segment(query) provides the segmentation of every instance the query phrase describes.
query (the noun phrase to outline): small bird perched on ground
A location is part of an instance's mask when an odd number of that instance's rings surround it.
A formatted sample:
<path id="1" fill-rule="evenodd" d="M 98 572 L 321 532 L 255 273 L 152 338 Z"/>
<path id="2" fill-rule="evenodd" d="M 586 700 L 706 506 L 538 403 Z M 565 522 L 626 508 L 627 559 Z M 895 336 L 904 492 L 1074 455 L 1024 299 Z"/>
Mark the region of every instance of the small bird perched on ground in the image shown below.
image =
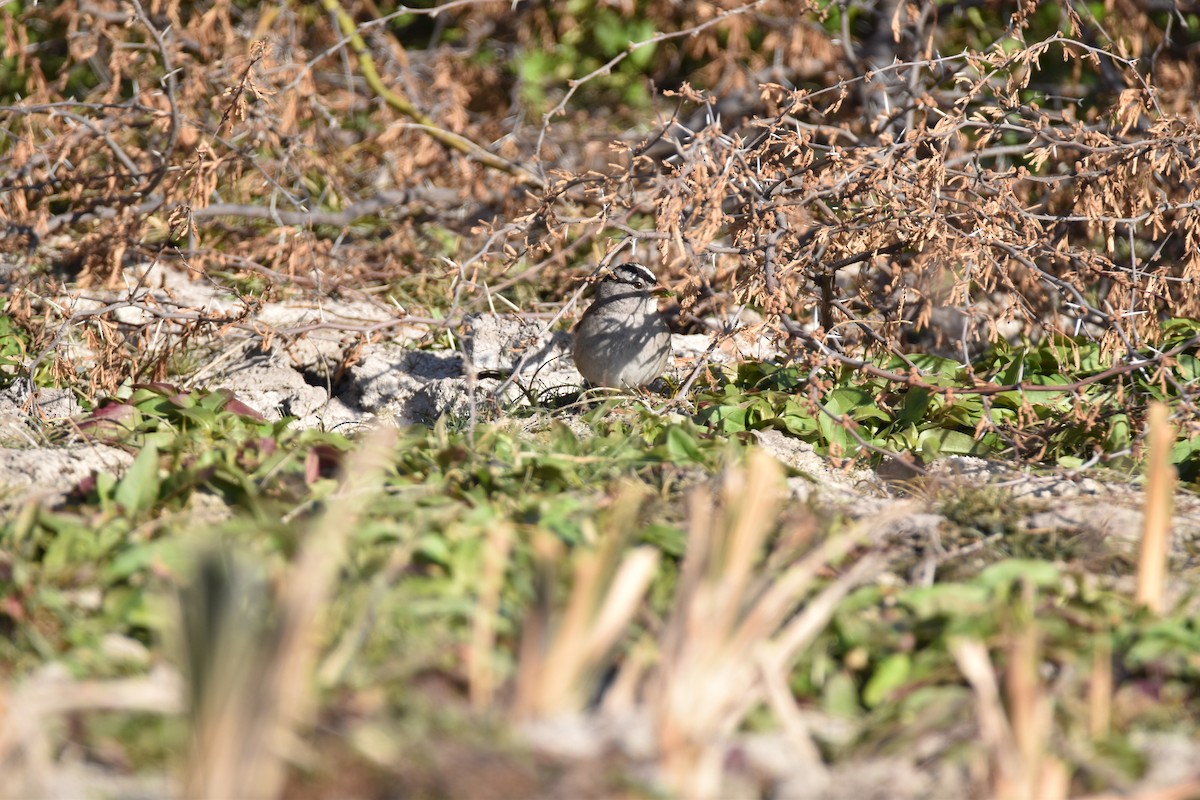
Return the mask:
<path id="1" fill-rule="evenodd" d="M 592 385 L 615 388 L 634 388 L 650 384 L 665 371 L 671 348 L 671 332 L 658 309 L 653 289 L 658 285 L 655 275 L 643 265 L 631 262 L 608 268 L 600 273 L 601 279 L 595 291 L 595 298 L 573 331 L 572 356 L 579 371 Z"/>

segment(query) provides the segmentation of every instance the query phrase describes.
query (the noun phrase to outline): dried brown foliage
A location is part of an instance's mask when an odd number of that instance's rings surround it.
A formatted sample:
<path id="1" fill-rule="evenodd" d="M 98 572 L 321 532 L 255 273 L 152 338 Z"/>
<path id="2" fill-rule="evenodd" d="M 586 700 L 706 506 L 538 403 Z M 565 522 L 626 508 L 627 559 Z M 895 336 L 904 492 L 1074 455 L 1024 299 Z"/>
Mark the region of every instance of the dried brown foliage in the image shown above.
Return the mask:
<path id="1" fill-rule="evenodd" d="M 866 2 L 852 21 L 814 2 L 614 3 L 604 12 L 652 23 L 655 32 L 604 61 L 584 18 L 561 7 L 466 0 L 398 19 L 373 5 L 325 4 L 358 24 L 347 38 L 334 17 L 300 5 L 246 9 L 227 3 L 69 1 L 5 17 L 6 43 L 24 83 L 20 101 L 8 105 L 0 215 L 11 237 L 33 233 L 33 249 L 79 282 L 117 285 L 123 264 L 154 259 L 177 262 L 197 275 L 222 271 L 328 292 L 378 285 L 422 287 L 402 298 L 410 314 L 434 306 L 457 313 L 486 307 L 488 289 L 515 292 L 518 302 L 561 297 L 596 262 L 629 243 L 653 245 L 653 263 L 677 289 L 686 320 L 747 305 L 761 313 L 762 329 L 805 358 L 841 360 L 856 346 L 893 352 L 934 347 L 961 356 L 1006 335 L 1086 334 L 1120 359 L 1155 341 L 1163 317 L 1200 316 L 1196 279 L 1200 269 L 1200 130 L 1195 114 L 1195 32 L 1183 16 L 1116 1 L 1099 20 L 1082 7 L 984 2 L 988 31 L 971 27 L 958 4 Z M 590 71 L 562 81 L 543 114 L 522 104 L 511 59 L 566 46 L 599 56 Z M 605 102 L 598 83 L 648 47 L 643 74 L 663 89 L 651 96 L 659 117 L 651 132 L 628 130 L 640 114 Z M 389 96 L 372 91 L 375 73 Z"/>

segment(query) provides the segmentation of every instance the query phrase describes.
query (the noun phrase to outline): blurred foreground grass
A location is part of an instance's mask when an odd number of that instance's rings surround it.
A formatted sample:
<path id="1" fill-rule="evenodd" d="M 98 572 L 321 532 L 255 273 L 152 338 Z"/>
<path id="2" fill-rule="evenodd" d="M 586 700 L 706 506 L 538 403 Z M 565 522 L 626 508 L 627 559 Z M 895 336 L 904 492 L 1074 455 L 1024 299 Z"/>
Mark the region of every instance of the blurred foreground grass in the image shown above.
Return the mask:
<path id="1" fill-rule="evenodd" d="M 1151 731 L 1196 731 L 1200 636 L 1190 592 L 1157 617 L 1136 607 L 1127 584 L 1133 562 L 1020 529 L 1004 520 L 1021 509 L 998 489 L 942 492 L 930 485 L 891 510 L 861 518 L 788 500 L 779 465 L 753 446 L 750 433 L 713 434 L 687 417 L 604 403 L 577 419 L 589 436 L 548 415 L 454 431 L 447 423 L 349 438 L 265 422 L 227 396 L 151 386 L 99 410 L 82 428 L 87 437 L 132 448 L 138 455 L 121 479 L 99 474 L 52 511 L 32 503 L 12 510 L 0 534 L 0 661 L 7 718 L 0 739 L 0 759 L 16 793 L 61 793 L 66 785 L 113 797 L 132 787 L 156 795 L 220 796 L 250 786 L 254 795 L 376 796 L 394 784 L 421 796 L 470 796 L 483 788 L 462 777 L 499 762 L 517 794 L 565 792 L 563 778 L 598 759 L 543 754 L 514 731 L 560 717 L 645 720 L 653 744 L 609 751 L 597 794 L 719 796 L 730 787 L 729 746 L 745 733 L 775 733 L 820 765 L 912 751 L 992 792 L 1020 786 L 1041 796 L 1134 785 L 1146 764 L 1130 738 Z M 944 514 L 936 581 L 916 579 L 930 543 L 897 539 L 893 522 L 928 510 Z"/>

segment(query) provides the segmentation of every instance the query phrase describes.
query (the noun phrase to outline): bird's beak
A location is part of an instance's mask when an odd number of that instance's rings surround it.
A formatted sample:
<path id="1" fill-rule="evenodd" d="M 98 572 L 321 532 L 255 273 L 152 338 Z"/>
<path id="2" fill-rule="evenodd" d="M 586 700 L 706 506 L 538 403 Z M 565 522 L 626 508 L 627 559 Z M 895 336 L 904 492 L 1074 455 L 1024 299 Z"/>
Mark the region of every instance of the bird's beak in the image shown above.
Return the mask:
<path id="1" fill-rule="evenodd" d="M 651 295 L 662 298 L 673 297 L 674 293 L 666 287 L 658 287 L 650 291 Z"/>

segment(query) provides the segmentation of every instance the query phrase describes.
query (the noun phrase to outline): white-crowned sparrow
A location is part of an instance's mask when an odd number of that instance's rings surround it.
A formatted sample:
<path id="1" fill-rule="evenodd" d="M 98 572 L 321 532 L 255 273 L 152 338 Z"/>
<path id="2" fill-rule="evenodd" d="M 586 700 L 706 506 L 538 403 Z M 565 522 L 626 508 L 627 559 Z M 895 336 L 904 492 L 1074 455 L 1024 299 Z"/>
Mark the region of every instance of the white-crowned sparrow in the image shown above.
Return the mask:
<path id="1" fill-rule="evenodd" d="M 651 293 L 657 284 L 654 274 L 646 267 L 637 263 L 627 263 L 604 269 L 595 291 L 595 299 L 573 330 L 572 355 L 579 372 L 593 385 L 616 388 L 631 388 L 649 384 L 661 375 L 666 367 L 671 349 L 670 331 L 658 309 L 656 297 Z"/>

